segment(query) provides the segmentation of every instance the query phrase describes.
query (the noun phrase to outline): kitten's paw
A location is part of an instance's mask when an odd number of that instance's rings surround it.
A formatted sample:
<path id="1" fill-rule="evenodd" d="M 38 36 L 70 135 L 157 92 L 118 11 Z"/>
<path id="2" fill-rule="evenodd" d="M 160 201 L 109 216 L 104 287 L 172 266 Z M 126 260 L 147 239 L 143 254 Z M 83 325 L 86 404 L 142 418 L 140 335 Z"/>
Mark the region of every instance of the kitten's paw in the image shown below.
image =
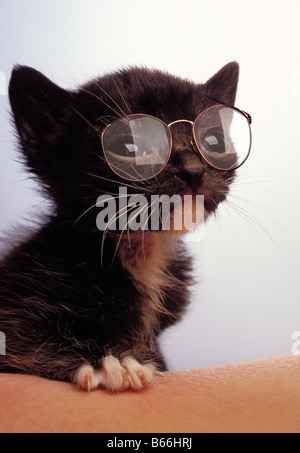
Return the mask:
<path id="1" fill-rule="evenodd" d="M 101 386 L 113 392 L 120 392 L 129 389 L 139 391 L 151 385 L 155 375 L 163 377 L 163 373 L 157 371 L 153 365 L 143 365 L 138 362 L 132 357 L 129 356 L 124 358 L 121 362 L 116 358 L 110 355 L 103 358 L 101 369 L 96 370 L 89 365 L 82 365 L 78 371 L 75 378 L 75 383 L 84 390 L 91 391 Z"/>
<path id="2" fill-rule="evenodd" d="M 155 375 L 162 375 L 162 373 L 158 372 L 153 365 L 142 365 L 137 360 L 130 356 L 126 357 L 120 361 L 111 355 L 104 358 L 102 362 L 102 371 L 105 375 L 102 384 L 105 388 L 114 392 L 124 391 L 129 389 L 139 391 L 149 386 L 152 382 Z"/>
<path id="3" fill-rule="evenodd" d="M 111 355 L 110 355 L 103 358 L 102 363 L 102 368 L 99 372 L 103 374 L 103 379 L 102 386 L 109 390 L 113 392 L 119 392 L 130 388 L 130 379 L 125 368 L 121 364 L 119 360 Z"/>
<path id="4" fill-rule="evenodd" d="M 127 374 L 127 378 L 129 379 L 130 386 L 132 390 L 140 390 L 152 384 L 153 379 L 155 375 L 162 375 L 162 373 L 158 372 L 153 365 L 143 365 L 138 362 L 132 357 L 128 356 L 122 360 L 122 367 L 126 370 Z"/>
<path id="5" fill-rule="evenodd" d="M 100 383 L 98 378 L 97 377 L 95 369 L 91 366 L 86 364 L 83 364 L 79 369 L 76 374 L 74 381 L 75 383 L 80 389 L 88 391 L 88 392 L 95 389 L 99 386 Z"/>

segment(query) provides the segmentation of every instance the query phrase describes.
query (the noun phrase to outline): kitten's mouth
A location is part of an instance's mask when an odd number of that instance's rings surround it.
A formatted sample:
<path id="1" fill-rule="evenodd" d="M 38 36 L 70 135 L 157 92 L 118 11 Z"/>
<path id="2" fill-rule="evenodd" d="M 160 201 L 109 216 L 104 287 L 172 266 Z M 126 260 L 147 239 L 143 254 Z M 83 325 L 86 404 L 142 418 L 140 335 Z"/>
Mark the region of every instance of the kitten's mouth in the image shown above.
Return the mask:
<path id="1" fill-rule="evenodd" d="M 205 205 L 205 198 L 201 191 L 197 190 L 196 192 L 189 189 L 181 193 L 179 199 L 181 202 L 175 204 L 172 209 L 171 214 L 171 223 L 170 232 L 176 235 L 179 234 L 179 235 L 187 233 L 193 231 L 203 223 L 209 214 L 210 212 Z"/>
<path id="2" fill-rule="evenodd" d="M 204 188 L 203 187 L 199 187 L 195 190 L 189 189 L 184 191 L 181 196 L 182 196 L 183 201 L 185 196 L 186 195 L 190 195 L 192 198 L 193 204 L 197 203 L 197 196 L 203 197 L 202 198 L 202 202 L 204 209 L 204 219 L 205 219 L 213 212 L 217 209 L 218 205 L 218 204 L 213 198 L 210 192 Z"/>

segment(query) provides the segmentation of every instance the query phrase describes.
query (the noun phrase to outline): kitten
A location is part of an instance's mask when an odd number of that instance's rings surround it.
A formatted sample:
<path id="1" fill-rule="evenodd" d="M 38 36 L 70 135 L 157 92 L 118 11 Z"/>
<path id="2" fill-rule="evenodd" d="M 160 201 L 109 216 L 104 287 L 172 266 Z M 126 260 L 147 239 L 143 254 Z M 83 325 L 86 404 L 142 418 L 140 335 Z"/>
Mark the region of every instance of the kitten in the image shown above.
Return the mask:
<path id="1" fill-rule="evenodd" d="M 82 389 L 91 390 L 101 386 L 109 390 L 141 389 L 149 385 L 155 375 L 167 369 L 157 342 L 158 335 L 181 318 L 187 304 L 192 277 L 192 264 L 182 241 L 183 231 L 123 231 L 101 231 L 96 227 L 97 199 L 102 194 L 113 196 L 118 203 L 119 186 L 126 187 L 128 195 L 141 194 L 149 199 L 150 195 L 198 193 L 204 195 L 205 217 L 213 213 L 225 199 L 235 170 L 220 171 L 207 163 L 190 140 L 192 126 L 186 122 L 172 125 L 172 151 L 166 167 L 155 177 L 140 181 L 128 181 L 114 173 L 104 158 L 99 132 L 108 124 L 125 115 L 142 113 L 156 117 L 168 124 L 179 119 L 193 121 L 205 109 L 220 102 L 234 105 L 238 79 L 238 64 L 232 61 L 204 84 L 196 84 L 157 70 L 131 68 L 98 78 L 72 91 L 62 89 L 32 68 L 20 66 L 13 69 L 9 90 L 9 95 L 23 158 L 28 170 L 38 179 L 46 196 L 54 202 L 55 209 L 38 232 L 11 251 L 0 264 L 0 329 L 6 336 L 6 354 L 0 357 L 0 372 L 33 374 L 51 379 L 73 382 Z"/>

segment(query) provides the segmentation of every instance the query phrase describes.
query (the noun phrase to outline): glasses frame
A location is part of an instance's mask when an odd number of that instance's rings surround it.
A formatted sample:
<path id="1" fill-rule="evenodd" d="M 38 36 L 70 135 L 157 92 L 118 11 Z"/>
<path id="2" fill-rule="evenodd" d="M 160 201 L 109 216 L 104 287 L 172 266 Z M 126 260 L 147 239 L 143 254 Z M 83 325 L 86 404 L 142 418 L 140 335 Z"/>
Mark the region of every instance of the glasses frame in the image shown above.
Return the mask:
<path id="1" fill-rule="evenodd" d="M 200 155 L 209 166 L 220 171 L 232 171 L 238 169 L 248 159 L 252 144 L 252 136 L 251 127 L 252 119 L 249 113 L 234 106 L 223 103 L 209 96 L 205 97 L 219 103 L 206 108 L 193 121 L 185 119 L 179 119 L 167 124 L 162 120 L 152 115 L 141 113 L 125 115 L 113 121 L 104 128 L 101 132 L 101 144 L 105 160 L 111 170 L 119 177 L 126 180 L 136 182 L 142 182 L 154 178 L 164 170 L 169 161 L 172 151 L 172 147 L 173 143 L 171 127 L 175 124 L 183 122 L 188 123 L 192 125 L 192 132 L 193 140 L 191 140 L 191 144 L 196 147 Z M 132 179 L 119 175 L 113 168 L 106 157 L 103 144 L 103 137 L 108 128 L 116 122 L 129 117 L 134 117 L 136 116 L 149 117 L 161 122 L 169 131 L 170 136 L 169 153 L 164 165 L 158 173 L 147 178 L 141 179 Z M 247 121 L 249 130 L 249 147 L 246 155 L 240 164 L 228 169 L 220 168 L 210 163 L 203 154 L 197 143 L 195 136 L 195 124 L 199 117 L 209 110 L 217 107 L 227 107 L 233 109 L 245 117 Z M 82 115 L 77 109 L 73 107 L 73 111 L 79 115 L 83 119 L 96 130 L 100 136 L 100 130 Z"/>
<path id="2" fill-rule="evenodd" d="M 207 108 L 197 116 L 193 123 L 192 121 L 193 127 L 193 134 L 194 142 L 193 142 L 196 146 L 202 158 L 212 167 L 218 170 L 223 171 L 232 171 L 237 169 L 242 166 L 247 159 L 248 159 L 250 152 L 252 144 L 252 136 L 251 127 L 252 119 L 249 113 L 246 112 L 234 106 L 224 104 L 220 103 L 221 104 L 214 105 Z M 249 132 L 249 145 L 247 153 L 245 157 L 240 164 L 228 169 L 220 168 L 210 163 L 206 158 L 202 152 L 195 139 L 195 131 L 194 133 L 195 124 L 199 117 L 206 112 L 211 109 L 215 108 L 218 107 L 226 107 L 236 111 L 246 118 L 248 126 Z M 214 98 L 209 98 L 212 99 Z"/>

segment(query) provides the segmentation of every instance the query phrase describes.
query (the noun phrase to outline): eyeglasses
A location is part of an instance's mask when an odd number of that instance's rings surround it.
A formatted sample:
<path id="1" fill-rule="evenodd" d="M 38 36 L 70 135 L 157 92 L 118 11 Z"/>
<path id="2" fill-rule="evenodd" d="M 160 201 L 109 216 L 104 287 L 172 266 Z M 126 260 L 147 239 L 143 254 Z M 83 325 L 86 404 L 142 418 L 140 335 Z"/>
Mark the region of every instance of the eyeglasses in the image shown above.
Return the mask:
<path id="1" fill-rule="evenodd" d="M 164 169 L 170 158 L 172 147 L 172 141 L 171 126 L 180 123 L 189 123 L 192 127 L 192 136 L 190 142 L 194 149 L 198 150 L 203 159 L 213 168 L 224 171 L 235 170 L 245 162 L 249 155 L 251 147 L 251 116 L 246 112 L 237 108 L 223 104 L 219 104 L 208 108 L 198 115 L 194 122 L 184 119 L 180 119 L 167 124 L 153 116 L 145 114 L 132 114 L 119 118 L 105 127 L 101 134 L 101 139 L 103 151 L 107 163 L 114 173 L 124 179 L 132 181 L 144 181 L 156 176 Z M 74 107 L 72 107 L 74 112 L 87 122 L 90 126 L 99 131 L 93 124 Z M 212 101 L 217 100 L 208 96 Z"/>
<path id="2" fill-rule="evenodd" d="M 249 155 L 251 146 L 251 118 L 249 114 L 235 107 L 220 104 L 207 108 L 193 121 L 181 119 L 167 124 L 155 117 L 145 114 L 132 114 L 118 119 L 107 126 L 101 134 L 101 139 L 104 155 L 108 164 L 114 173 L 123 178 L 132 181 L 144 181 L 158 175 L 166 166 L 170 157 L 172 148 L 172 141 L 171 126 L 184 122 L 192 125 L 192 137 L 189 142 L 200 152 L 202 157 L 208 164 L 216 169 L 226 171 L 237 169 L 245 162 Z"/>

